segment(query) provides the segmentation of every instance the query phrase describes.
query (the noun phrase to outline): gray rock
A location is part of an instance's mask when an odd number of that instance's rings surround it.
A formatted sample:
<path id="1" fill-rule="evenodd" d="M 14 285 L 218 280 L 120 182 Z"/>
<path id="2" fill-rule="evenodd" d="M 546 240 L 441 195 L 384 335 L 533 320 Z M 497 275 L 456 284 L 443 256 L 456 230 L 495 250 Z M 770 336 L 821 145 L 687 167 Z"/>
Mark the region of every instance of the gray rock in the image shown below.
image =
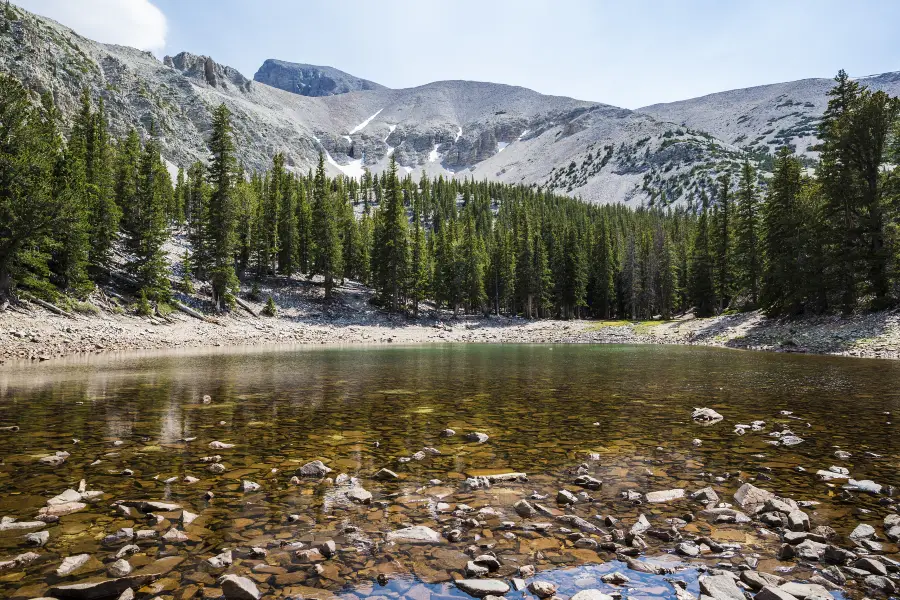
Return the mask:
<path id="1" fill-rule="evenodd" d="M 318 459 L 305 464 L 296 470 L 296 475 L 303 477 L 318 477 L 316 478 L 324 477 L 333 471 Z"/>
<path id="2" fill-rule="evenodd" d="M 217 555 L 209 558 L 206 562 L 212 569 L 222 569 L 233 564 L 233 558 L 231 550 L 226 550 Z"/>
<path id="3" fill-rule="evenodd" d="M 502 596 L 510 591 L 510 587 L 503 581 L 496 579 L 462 579 L 454 582 L 457 588 L 473 597 L 483 598 L 489 595 Z"/>
<path id="4" fill-rule="evenodd" d="M 813 561 L 818 561 L 823 557 L 828 545 L 808 539 L 794 547 L 796 556 L 802 559 Z"/>
<path id="5" fill-rule="evenodd" d="M 676 551 L 681 555 L 693 558 L 700 556 L 700 548 L 694 542 L 686 541 L 687 542 L 682 542 L 676 545 Z"/>
<path id="6" fill-rule="evenodd" d="M 767 585 L 760 590 L 754 597 L 754 600 L 798 600 L 797 598 L 777 587 Z"/>
<path id="7" fill-rule="evenodd" d="M 123 559 L 119 559 L 107 566 L 107 571 L 110 576 L 118 578 L 127 576 L 132 572 L 132 568 L 129 562 Z"/>
<path id="8" fill-rule="evenodd" d="M 734 496 L 735 500 L 741 507 L 750 512 L 756 512 L 756 510 L 764 505 L 766 501 L 775 497 L 773 493 L 755 486 L 749 483 L 745 483 L 735 492 Z"/>
<path id="9" fill-rule="evenodd" d="M 520 500 L 515 503 L 513 507 L 516 512 L 520 517 L 525 518 L 530 518 L 534 516 L 536 512 L 533 506 L 525 500 Z"/>
<path id="10" fill-rule="evenodd" d="M 804 532 L 809 531 L 810 527 L 809 516 L 805 513 L 798 510 L 793 510 L 788 516 L 788 526 L 792 531 L 799 532 Z"/>
<path id="11" fill-rule="evenodd" d="M 650 529 L 651 525 L 644 514 L 640 514 L 636 522 L 630 529 L 630 533 L 633 535 L 638 535 Z"/>
<path id="12" fill-rule="evenodd" d="M 585 475 L 583 475 L 576 478 L 573 482 L 573 484 L 583 488 L 595 491 L 602 489 L 602 481 L 592 477 Z"/>
<path id="13" fill-rule="evenodd" d="M 260 600 L 261 594 L 254 582 L 250 579 L 232 574 L 221 577 L 218 581 L 226 600 Z"/>
<path id="14" fill-rule="evenodd" d="M 895 594 L 897 590 L 895 583 L 887 577 L 878 575 L 869 575 L 864 578 L 865 586 L 870 589 L 877 590 L 883 594 L 891 596 Z"/>
<path id="15" fill-rule="evenodd" d="M 456 431 L 452 429 L 448 428 L 446 429 L 445 429 L 441 432 L 440 436 L 445 438 L 450 437 L 452 437 L 456 435 Z"/>
<path id="16" fill-rule="evenodd" d="M 712 487 L 706 487 L 691 493 L 691 499 L 706 504 L 718 504 L 720 499 L 718 495 Z"/>
<path id="17" fill-rule="evenodd" d="M 684 489 L 671 489 L 659 491 L 650 492 L 645 495 L 646 501 L 650 503 L 661 503 L 668 502 L 684 498 L 685 494 Z"/>
<path id="18" fill-rule="evenodd" d="M 65 577 L 83 567 L 92 557 L 88 554 L 80 554 L 78 555 L 70 556 L 63 559 L 61 564 L 57 569 L 55 574 L 59 577 Z"/>
<path id="19" fill-rule="evenodd" d="M 398 474 L 386 468 L 382 468 L 372 477 L 379 481 L 387 481 L 399 479 Z"/>
<path id="20" fill-rule="evenodd" d="M 479 565 L 472 561 L 468 561 L 465 569 L 465 573 L 466 577 L 475 578 L 487 576 L 489 573 L 489 569 L 485 566 Z"/>
<path id="21" fill-rule="evenodd" d="M 852 564 L 855 568 L 864 570 L 875 575 L 885 576 L 889 575 L 886 566 L 881 562 L 869 557 L 862 557 Z"/>
<path id="22" fill-rule="evenodd" d="M 779 589 L 801 600 L 814 599 L 821 599 L 832 600 L 832 596 L 828 590 L 821 585 L 815 584 L 793 582 L 789 582 L 779 586 Z"/>
<path id="23" fill-rule="evenodd" d="M 599 590 L 595 589 L 585 589 L 587 590 L 582 590 L 571 596 L 570 600 L 613 600 L 612 596 L 605 594 Z"/>
<path id="24" fill-rule="evenodd" d="M 386 533 L 386 541 L 414 544 L 436 544 L 444 541 L 441 535 L 437 532 L 425 526 L 413 526 Z"/>
<path id="25" fill-rule="evenodd" d="M 841 565 L 857 558 L 856 554 L 850 551 L 831 544 L 829 544 L 823 554 L 822 559 L 824 561 L 833 564 Z"/>
<path id="26" fill-rule="evenodd" d="M 553 583 L 537 580 L 530 583 L 527 589 L 540 598 L 543 599 L 549 598 L 555 595 L 557 591 L 557 586 Z"/>
<path id="27" fill-rule="evenodd" d="M 486 567 L 492 572 L 498 571 L 501 566 L 499 560 L 494 556 L 487 554 L 484 555 L 480 555 L 475 558 L 474 561 L 478 565 Z"/>
<path id="28" fill-rule="evenodd" d="M 784 579 L 775 575 L 763 572 L 748 570 L 740 572 L 740 580 L 744 583 L 753 591 L 759 591 L 768 586 L 776 587 L 784 583 Z"/>
<path id="29" fill-rule="evenodd" d="M 39 532 L 33 532 L 26 535 L 25 538 L 26 543 L 30 546 L 41 547 L 45 545 L 49 540 L 50 535 L 48 531 L 41 531 Z"/>
<path id="30" fill-rule="evenodd" d="M 258 491 L 262 487 L 258 483 L 246 480 L 242 481 L 242 492 L 246 493 Z"/>
<path id="31" fill-rule="evenodd" d="M 624 585 L 630 583 L 630 578 L 620 572 L 616 571 L 616 572 L 605 574 L 601 576 L 601 581 L 608 584 L 613 585 Z"/>
<path id="32" fill-rule="evenodd" d="M 368 491 L 360 487 L 356 487 L 347 492 L 347 497 L 353 502 L 366 505 L 370 504 L 372 500 L 372 494 Z"/>
<path id="33" fill-rule="evenodd" d="M 694 409 L 691 415 L 692 420 L 699 423 L 710 424 L 716 423 L 720 421 L 724 418 L 721 414 L 710 408 L 694 408 Z"/>
<path id="34" fill-rule="evenodd" d="M 746 600 L 742 592 L 730 575 L 714 575 L 710 576 L 702 576 L 699 580 L 700 589 L 703 594 L 710 597 L 714 600 Z"/>
<path id="35" fill-rule="evenodd" d="M 880 494 L 882 490 L 882 486 L 870 480 L 861 480 L 849 479 L 847 484 L 844 485 L 843 488 L 851 491 L 857 491 L 875 495 Z"/>
<path id="36" fill-rule="evenodd" d="M 865 524 L 859 524 L 849 535 L 850 539 L 855 540 L 873 539 L 876 534 L 876 530 L 871 525 Z"/>
<path id="37" fill-rule="evenodd" d="M 484 443 L 489 440 L 489 436 L 483 433 L 477 432 L 472 432 L 465 435 L 464 438 L 466 441 L 480 443 Z"/>
<path id="38" fill-rule="evenodd" d="M 575 504 L 578 502 L 578 498 L 572 493 L 566 490 L 559 490 L 557 494 L 557 503 L 565 505 Z"/>

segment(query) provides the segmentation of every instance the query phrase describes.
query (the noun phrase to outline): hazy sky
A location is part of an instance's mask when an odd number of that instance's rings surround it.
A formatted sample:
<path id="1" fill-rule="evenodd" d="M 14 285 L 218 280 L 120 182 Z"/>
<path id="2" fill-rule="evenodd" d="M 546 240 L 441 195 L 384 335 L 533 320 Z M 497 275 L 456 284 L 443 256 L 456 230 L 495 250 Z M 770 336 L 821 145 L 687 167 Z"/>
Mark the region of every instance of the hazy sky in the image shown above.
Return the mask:
<path id="1" fill-rule="evenodd" d="M 900 0 L 752 0 L 630 0 L 618 2 L 587 0 L 12 0 L 16 4 L 58 20 L 91 38 L 149 49 L 160 56 L 185 50 L 211 56 L 218 62 L 234 66 L 250 78 L 266 58 L 332 66 L 390 87 L 409 87 L 446 79 L 468 79 L 520 85 L 548 94 L 564 95 L 631 108 L 741 87 L 812 77 L 832 77 L 840 67 L 855 76 L 900 70 Z"/>

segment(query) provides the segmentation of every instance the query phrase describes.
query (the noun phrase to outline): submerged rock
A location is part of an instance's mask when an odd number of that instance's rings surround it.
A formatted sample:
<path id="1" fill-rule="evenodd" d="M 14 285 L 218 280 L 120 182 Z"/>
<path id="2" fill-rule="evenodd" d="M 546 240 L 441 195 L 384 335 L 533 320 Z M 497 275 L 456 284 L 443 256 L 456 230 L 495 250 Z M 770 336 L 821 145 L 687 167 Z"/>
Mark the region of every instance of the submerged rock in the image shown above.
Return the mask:
<path id="1" fill-rule="evenodd" d="M 372 477 L 379 481 L 386 481 L 399 479 L 398 474 L 386 468 L 382 468 Z"/>
<path id="2" fill-rule="evenodd" d="M 757 487 L 749 483 L 745 483 L 734 494 L 735 501 L 743 508 L 751 512 L 756 512 L 756 509 L 764 505 L 766 501 L 775 498 L 775 494 L 766 490 Z"/>
<path id="3" fill-rule="evenodd" d="M 745 600 L 744 594 L 736 584 L 734 579 L 729 575 L 715 575 L 711 576 L 700 577 L 699 582 L 701 592 L 715 600 Z"/>
<path id="4" fill-rule="evenodd" d="M 489 436 L 483 433 L 477 432 L 472 432 L 465 435 L 464 438 L 466 441 L 480 443 L 484 443 L 489 440 Z"/>

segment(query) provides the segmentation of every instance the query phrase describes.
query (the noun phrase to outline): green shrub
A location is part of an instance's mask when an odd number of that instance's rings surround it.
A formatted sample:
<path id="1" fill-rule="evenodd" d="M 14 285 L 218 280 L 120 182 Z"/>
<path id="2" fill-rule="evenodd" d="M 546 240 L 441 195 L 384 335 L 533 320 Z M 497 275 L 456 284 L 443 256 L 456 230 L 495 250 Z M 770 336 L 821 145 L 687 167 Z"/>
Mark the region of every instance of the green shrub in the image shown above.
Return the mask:
<path id="1" fill-rule="evenodd" d="M 148 299 L 147 298 L 146 293 L 142 290 L 137 303 L 136 307 L 136 311 L 138 315 L 143 316 L 151 316 L 153 313 L 153 309 Z"/>
<path id="2" fill-rule="evenodd" d="M 93 304 L 89 302 L 82 302 L 76 301 L 72 303 L 72 310 L 78 313 L 88 315 L 98 315 L 100 312 L 99 308 Z"/>
<path id="3" fill-rule="evenodd" d="M 277 316 L 277 307 L 272 297 L 270 296 L 267 301 L 265 306 L 263 310 L 263 314 L 267 316 L 273 317 Z"/>

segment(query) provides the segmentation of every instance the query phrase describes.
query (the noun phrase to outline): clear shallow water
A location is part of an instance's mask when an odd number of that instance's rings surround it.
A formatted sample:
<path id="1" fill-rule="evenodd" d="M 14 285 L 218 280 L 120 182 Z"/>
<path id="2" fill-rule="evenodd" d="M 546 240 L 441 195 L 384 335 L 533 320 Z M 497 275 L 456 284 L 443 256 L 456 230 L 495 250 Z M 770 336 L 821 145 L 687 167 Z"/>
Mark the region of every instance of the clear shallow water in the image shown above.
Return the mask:
<path id="1" fill-rule="evenodd" d="M 519 565 L 533 564 L 566 587 L 615 555 L 576 548 L 557 526 L 537 532 L 530 523 L 553 518 L 520 519 L 511 505 L 537 490 L 551 507 L 558 488 L 574 490 L 570 471 L 594 452 L 588 472 L 605 483 L 592 504 L 578 504 L 571 512 L 587 519 L 610 513 L 629 525 L 642 511 L 656 524 L 701 507 L 689 501 L 635 507 L 618 496 L 624 490 L 698 489 L 711 484 L 727 502 L 742 480 L 770 477 L 755 483 L 786 497 L 822 502 L 811 513 L 814 525 L 827 524 L 846 535 L 858 522 L 879 523 L 886 513 L 881 496 L 842 497 L 840 484 L 819 482 L 812 473 L 832 465 L 846 466 L 853 477 L 897 486 L 898 450 L 892 416 L 900 399 L 900 365 L 885 361 L 754 353 L 683 347 L 454 345 L 442 347 L 233 352 L 82 359 L 0 371 L 0 426 L 19 425 L 19 432 L 0 432 L 0 514 L 29 521 L 50 498 L 86 479 L 88 489 L 104 491 L 103 499 L 47 528 L 51 536 L 39 562 L 0 576 L 0 595 L 40 596 L 50 585 L 100 576 L 114 550 L 100 546 L 103 536 L 123 527 L 184 530 L 191 538 L 186 544 L 145 543 L 131 562 L 136 568 L 168 554 L 186 559 L 146 594 L 213 593 L 220 570 L 207 569 L 202 562 L 225 548 L 268 547 L 267 559 L 237 559 L 229 572 L 252 575 L 271 597 L 322 590 L 391 597 L 459 594 L 444 582 L 463 573 L 470 544 L 481 544 L 501 557 L 501 576 L 510 577 Z M 775 543 L 752 526 L 718 526 L 699 519 L 681 531 L 743 545 L 743 553 L 758 553 L 763 571 L 793 566 L 773 560 Z M 386 544 L 384 533 L 416 523 L 438 530 L 459 526 L 458 504 L 470 506 L 479 524 L 463 526 L 462 541 L 428 546 Z M 345 496 L 352 484 L 289 483 L 298 466 L 317 458 L 374 494 L 372 506 L 353 505 Z M 185 528 L 177 514 L 126 517 L 110 506 L 115 501 L 140 499 L 172 501 L 201 516 Z M 281 542 L 313 543 L 335 539 L 340 552 L 319 569 L 297 562 Z M 509 471 L 526 472 L 530 481 L 499 484 L 487 491 L 465 492 L 460 485 L 465 476 Z M 60 580 L 54 573 L 61 557 L 86 552 L 97 559 L 92 568 Z M 725 415 L 724 422 L 705 428 L 689 421 L 694 406 L 710 406 Z M 773 446 L 770 432 L 787 426 L 805 441 L 794 447 Z M 22 532 L 0 533 L 2 556 L 23 553 Z M 476 430 L 491 436 L 483 445 L 438 435 L 447 426 L 461 434 Z M 62 449 L 72 454 L 60 468 L 39 465 L 38 458 Z M 227 467 L 225 474 L 212 475 L 200 458 L 218 454 Z M 764 430 L 736 436 L 734 424 L 767 421 Z M 646 596 L 671 596 L 671 587 L 657 576 Z M 399 473 L 399 481 L 377 482 L 371 477 L 384 466 Z M 400 463 L 425 447 L 436 447 L 442 455 Z M 705 557 L 706 564 L 744 560 L 739 555 Z M 652 541 L 648 556 L 666 554 L 672 547 Z M 386 589 L 371 583 L 380 571 L 393 576 Z M 242 480 L 260 483 L 261 490 L 244 493 Z M 214 451 L 208 445 L 216 439 L 236 447 Z M 832 456 L 838 447 L 854 454 L 842 462 Z M 185 475 L 201 479 L 185 485 Z"/>

